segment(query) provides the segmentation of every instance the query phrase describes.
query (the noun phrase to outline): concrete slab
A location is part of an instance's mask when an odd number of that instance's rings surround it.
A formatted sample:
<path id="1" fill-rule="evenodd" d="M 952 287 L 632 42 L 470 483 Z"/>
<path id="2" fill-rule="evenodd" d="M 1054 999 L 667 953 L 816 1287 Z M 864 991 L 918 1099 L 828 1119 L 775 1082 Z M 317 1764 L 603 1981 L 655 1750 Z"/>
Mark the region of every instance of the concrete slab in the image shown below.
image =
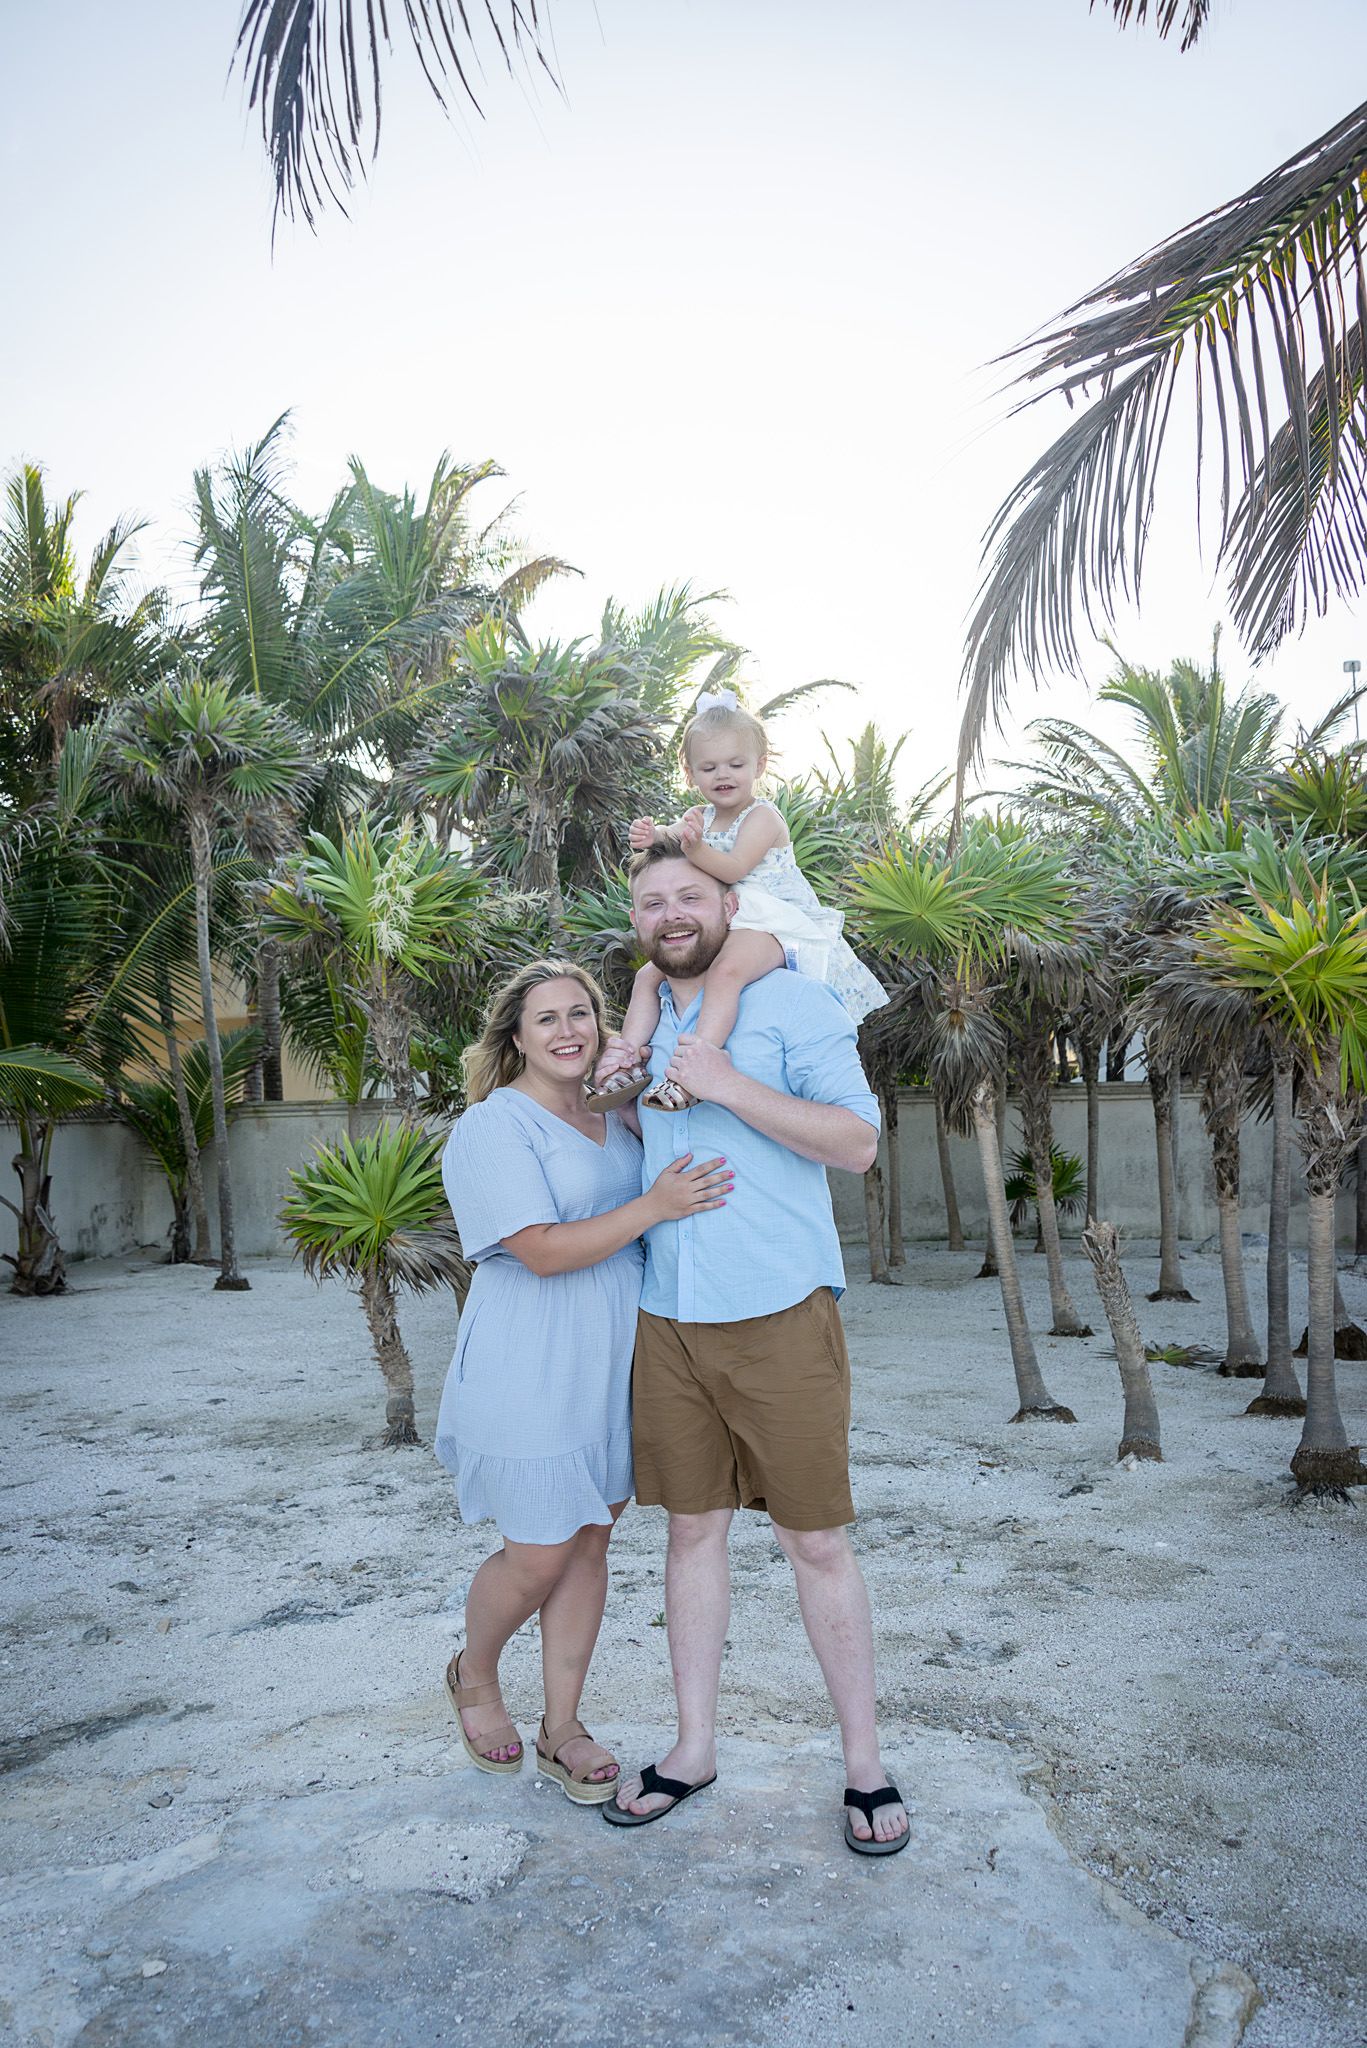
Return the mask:
<path id="1" fill-rule="evenodd" d="M 491 2048 L 631 2048 L 645 2040 L 682 2048 L 933 2043 L 944 2048 L 1179 2048 L 1191 2023 L 1200 1959 L 1070 1858 L 1021 1784 L 1023 1764 L 1001 1747 L 921 1730 L 889 1741 L 894 1769 L 913 1806 L 913 1846 L 896 1860 L 859 1861 L 838 1836 L 839 1751 L 826 1738 L 792 1745 L 733 1738 L 724 1743 L 719 1784 L 671 1820 L 626 1835 L 527 1770 L 510 1782 L 455 1768 L 436 1785 L 424 1778 L 250 1802 L 221 1825 L 134 1863 L 26 1873 L 0 1891 L 4 1989 L 14 2041 L 54 2048 L 275 2048 L 318 2039 L 376 2048 L 479 2042 Z M 659 1754 L 663 1730 L 603 1727 L 624 1759 Z"/>

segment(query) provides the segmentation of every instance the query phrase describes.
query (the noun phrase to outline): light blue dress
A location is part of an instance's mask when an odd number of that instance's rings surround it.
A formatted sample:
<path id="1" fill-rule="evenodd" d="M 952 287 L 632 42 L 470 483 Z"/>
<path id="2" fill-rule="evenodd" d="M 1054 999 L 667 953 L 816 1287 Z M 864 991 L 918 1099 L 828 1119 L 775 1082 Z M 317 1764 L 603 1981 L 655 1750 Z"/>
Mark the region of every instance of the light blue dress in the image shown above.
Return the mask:
<path id="1" fill-rule="evenodd" d="M 844 918 L 840 911 L 823 907 L 797 862 L 790 845 L 769 848 L 757 865 L 734 886 L 741 906 L 731 928 L 769 931 L 783 947 L 788 967 L 830 987 L 857 1026 L 867 1013 L 886 1004 L 890 997 L 842 936 Z M 714 850 L 733 854 L 739 827 L 755 808 L 773 808 L 756 802 L 748 806 L 725 832 L 713 830 L 714 806 L 706 806 L 703 838 Z"/>
<path id="2" fill-rule="evenodd" d="M 555 1545 L 588 1524 L 611 1525 L 610 1507 L 632 1495 L 630 1378 L 645 1253 L 639 1239 L 592 1267 L 541 1278 L 502 1247 L 501 1240 L 532 1224 L 580 1221 L 636 1199 L 641 1192 L 642 1146 L 616 1115 L 608 1114 L 603 1147 L 514 1087 L 503 1087 L 460 1116 L 443 1154 L 443 1180 L 466 1254 L 476 1265 L 438 1415 L 436 1457 L 454 1474 L 461 1517 L 468 1524 L 492 1515 L 504 1537 L 516 1542 Z"/>

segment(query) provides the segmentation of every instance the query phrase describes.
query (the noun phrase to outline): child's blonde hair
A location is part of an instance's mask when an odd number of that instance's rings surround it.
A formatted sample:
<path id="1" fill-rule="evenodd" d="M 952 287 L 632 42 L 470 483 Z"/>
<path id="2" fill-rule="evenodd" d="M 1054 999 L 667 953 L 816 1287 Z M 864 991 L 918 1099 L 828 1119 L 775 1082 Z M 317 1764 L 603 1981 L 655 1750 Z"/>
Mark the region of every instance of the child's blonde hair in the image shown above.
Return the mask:
<path id="1" fill-rule="evenodd" d="M 735 730 L 757 746 L 761 767 L 771 754 L 769 738 L 761 720 L 742 706 L 731 691 L 727 691 L 718 696 L 705 693 L 699 699 L 699 707 L 684 729 L 680 743 L 680 752 L 686 766 L 691 766 L 692 745 L 700 738 L 706 739 L 727 730 Z"/>

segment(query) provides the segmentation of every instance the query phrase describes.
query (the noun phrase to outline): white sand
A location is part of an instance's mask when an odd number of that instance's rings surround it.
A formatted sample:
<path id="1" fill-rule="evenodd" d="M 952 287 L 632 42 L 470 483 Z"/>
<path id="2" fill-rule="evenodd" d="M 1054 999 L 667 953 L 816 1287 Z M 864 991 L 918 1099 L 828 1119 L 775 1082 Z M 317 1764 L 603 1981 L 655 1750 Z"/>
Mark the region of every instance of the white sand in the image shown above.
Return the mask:
<path id="1" fill-rule="evenodd" d="M 450 1897 L 483 1897 L 520 1858 L 524 1808 L 498 1805 L 503 1783 L 464 1774 L 465 1811 L 448 1816 L 440 1800 L 463 1766 L 439 1687 L 468 1576 L 493 1541 L 490 1527 L 463 1529 L 430 1451 L 379 1451 L 383 1396 L 359 1306 L 338 1286 L 319 1291 L 279 1261 L 251 1265 L 251 1295 L 214 1295 L 206 1273 L 118 1261 L 74 1267 L 66 1299 L 0 1303 L 6 1405 L 5 1866 L 29 1890 L 5 1977 L 22 2041 L 161 2041 L 157 2032 L 101 2031 L 88 2016 L 160 1956 L 100 1949 L 76 1893 L 131 1893 L 215 1852 L 201 1846 L 263 1799 L 365 1799 L 434 1781 L 429 1801 L 352 1828 L 330 1884 L 402 1890 L 408 1858 L 443 1863 Z M 1204 1954 L 1251 1971 L 1268 2001 L 1244 2035 L 1251 2048 L 1338 2048 L 1367 2037 L 1367 1866 L 1362 1819 L 1367 1524 L 1360 1508 L 1288 1512 L 1286 1467 L 1300 1424 L 1242 1418 L 1257 1384 L 1155 1365 L 1167 1462 L 1130 1473 L 1114 1465 L 1121 1399 L 1108 1338 L 1040 1345 L 1047 1381 L 1079 1426 L 1008 1426 L 1015 1401 L 997 1286 L 973 1279 L 979 1256 L 915 1250 L 899 1290 L 854 1280 L 844 1306 L 855 1365 L 857 1542 L 875 1605 L 882 1717 L 905 1779 L 919 1756 L 1007 1783 L 1018 1765 L 1071 1854 Z M 737 1523 L 734 1609 L 723 1699 L 726 1732 L 779 1757 L 803 1753 L 812 1796 L 839 1796 L 826 1701 L 795 1616 L 789 1572 L 759 1517 Z M 583 1711 L 597 1729 L 661 1729 L 669 1720 L 660 1515 L 632 1510 L 613 1544 L 613 1595 Z M 779 2042 L 863 2042 L 825 1960 L 770 1966 Z M 1217 1342 L 1221 1319 L 1217 1261 L 1188 1258 L 1196 1306 L 1147 1304 L 1157 1261 L 1127 1258 L 1145 1333 L 1162 1340 Z M 455 1322 L 449 1298 L 408 1303 L 402 1320 L 418 1369 L 420 1424 L 429 1440 Z M 504 1680 L 510 1707 L 529 1735 L 539 1711 L 535 1630 L 510 1645 Z M 1339 1366 L 1349 1435 L 1367 1441 L 1367 1367 Z M 1049 1322 L 1043 1260 L 1022 1260 L 1036 1329 Z M 1101 1325 L 1085 1262 L 1068 1259 L 1076 1300 Z M 463 1828 L 485 1829 L 477 1874 L 462 1876 Z M 983 2024 L 945 2040 L 1026 2040 Z M 1349 1308 L 1367 1308 L 1365 1283 L 1344 1275 Z M 1094 2035 L 1065 2028 L 1046 2038 L 1084 2048 Z M 763 1806 L 730 1825 L 763 1829 Z"/>

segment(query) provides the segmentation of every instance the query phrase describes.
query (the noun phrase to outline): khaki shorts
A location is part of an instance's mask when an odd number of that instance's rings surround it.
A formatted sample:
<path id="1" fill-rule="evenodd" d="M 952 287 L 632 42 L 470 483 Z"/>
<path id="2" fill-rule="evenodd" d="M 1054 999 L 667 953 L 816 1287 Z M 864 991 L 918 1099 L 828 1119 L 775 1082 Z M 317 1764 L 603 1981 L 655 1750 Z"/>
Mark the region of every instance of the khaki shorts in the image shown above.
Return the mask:
<path id="1" fill-rule="evenodd" d="M 633 1365 L 633 1444 L 637 1501 L 687 1515 L 741 1506 L 763 1511 L 782 1527 L 805 1531 L 840 1528 L 855 1519 L 849 1484 L 850 1370 L 841 1321 L 831 1288 L 821 1286 L 802 1302 L 774 1314 L 724 1323 L 681 1323 L 640 1312 Z"/>

